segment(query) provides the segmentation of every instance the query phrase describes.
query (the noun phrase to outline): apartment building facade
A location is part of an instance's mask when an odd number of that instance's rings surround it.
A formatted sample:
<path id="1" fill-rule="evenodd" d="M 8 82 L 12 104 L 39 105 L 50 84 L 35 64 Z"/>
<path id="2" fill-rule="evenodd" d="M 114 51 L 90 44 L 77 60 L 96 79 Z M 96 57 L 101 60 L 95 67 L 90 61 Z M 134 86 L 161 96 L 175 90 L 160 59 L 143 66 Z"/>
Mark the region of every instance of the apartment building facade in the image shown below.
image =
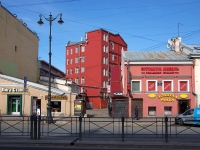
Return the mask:
<path id="1" fill-rule="evenodd" d="M 66 46 L 66 78 L 70 79 L 81 86 L 81 91 L 79 92 L 84 94 L 84 98 L 85 96 L 87 108 L 98 108 L 96 109 L 107 108 L 108 102 L 107 97 L 109 93 L 110 70 L 111 66 L 120 65 L 121 61 L 121 51 L 127 51 L 127 45 L 120 35 L 111 33 L 103 29 L 98 29 L 92 31 L 86 32 L 84 40 L 79 42 L 68 42 Z"/>

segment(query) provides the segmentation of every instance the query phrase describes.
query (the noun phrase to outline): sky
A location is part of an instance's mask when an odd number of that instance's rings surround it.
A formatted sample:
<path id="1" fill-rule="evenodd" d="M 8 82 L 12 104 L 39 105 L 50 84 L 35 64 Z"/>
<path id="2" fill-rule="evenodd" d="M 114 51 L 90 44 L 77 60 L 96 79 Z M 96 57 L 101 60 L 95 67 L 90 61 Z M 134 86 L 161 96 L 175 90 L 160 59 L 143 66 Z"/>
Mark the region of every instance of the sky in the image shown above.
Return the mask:
<path id="1" fill-rule="evenodd" d="M 50 26 L 49 22 L 44 17 L 48 18 L 49 18 L 50 12 L 55 19 L 52 23 L 52 40 L 51 45 L 52 43 L 51 52 L 52 50 L 51 64 L 65 73 L 65 63 L 66 45 L 68 41 L 78 42 L 85 38 L 85 33 L 94 30 L 102 28 L 114 34 L 120 34 L 120 35 L 128 45 L 128 51 L 158 51 L 169 50 L 167 47 L 167 40 L 178 36 L 182 37 L 182 42 L 186 44 L 200 44 L 200 15 L 199 11 L 200 7 L 200 0 L 123 0 L 36 0 L 32 1 L 26 0 L 0 0 L 2 5 L 8 9 L 12 14 L 16 14 L 18 19 L 22 19 L 24 23 L 26 23 L 28 28 L 36 32 L 39 38 L 39 49 L 38 47 L 39 54 L 38 59 L 44 60 L 49 62 L 49 42 Z M 64 23 L 63 25 L 58 24 L 59 16 L 58 16 L 61 12 Z M 40 13 L 44 16 L 42 18 L 44 23 L 42 26 L 37 24 L 40 18 Z"/>

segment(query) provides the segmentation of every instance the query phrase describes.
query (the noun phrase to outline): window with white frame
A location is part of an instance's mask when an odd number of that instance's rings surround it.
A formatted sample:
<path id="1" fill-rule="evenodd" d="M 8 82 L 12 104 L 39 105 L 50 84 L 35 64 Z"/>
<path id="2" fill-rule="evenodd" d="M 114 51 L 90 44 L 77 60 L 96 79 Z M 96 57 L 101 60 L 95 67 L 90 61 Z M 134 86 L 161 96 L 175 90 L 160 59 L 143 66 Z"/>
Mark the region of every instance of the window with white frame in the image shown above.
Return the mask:
<path id="1" fill-rule="evenodd" d="M 114 50 L 114 44 L 115 43 L 111 42 L 112 49 Z"/>
<path id="2" fill-rule="evenodd" d="M 178 83 L 178 92 L 189 92 L 189 80 L 179 80 Z"/>
<path id="3" fill-rule="evenodd" d="M 103 81 L 103 88 L 107 87 L 106 86 L 106 81 Z"/>
<path id="4" fill-rule="evenodd" d="M 115 54 L 112 54 L 112 60 L 113 62 L 115 58 Z"/>
<path id="5" fill-rule="evenodd" d="M 78 84 L 78 78 L 75 78 L 75 83 Z"/>
<path id="6" fill-rule="evenodd" d="M 106 71 L 106 76 L 108 76 L 108 68 Z"/>
<path id="7" fill-rule="evenodd" d="M 103 39 L 105 42 L 106 37 L 105 39 L 105 34 L 103 34 Z"/>
<path id="8" fill-rule="evenodd" d="M 106 47 L 107 46 L 103 45 L 103 52 L 106 52 Z"/>
<path id="9" fill-rule="evenodd" d="M 85 78 L 83 76 L 81 79 L 81 84 L 84 84 L 85 82 Z"/>
<path id="10" fill-rule="evenodd" d="M 162 83 L 162 91 L 165 92 L 173 92 L 173 81 L 171 80 L 163 80 Z"/>
<path id="11" fill-rule="evenodd" d="M 108 64 L 108 58 L 106 58 L 106 62 L 104 63 Z"/>
<path id="12" fill-rule="evenodd" d="M 83 66 L 82 65 L 81 70 L 82 73 L 85 72 L 85 67 Z"/>
<path id="13" fill-rule="evenodd" d="M 108 43 L 108 35 L 106 35 L 106 40 Z"/>
<path id="14" fill-rule="evenodd" d="M 79 61 L 78 57 L 75 58 L 75 63 L 78 63 Z"/>
<path id="15" fill-rule="evenodd" d="M 172 107 L 170 106 L 165 106 L 164 109 L 164 115 L 172 115 Z"/>
<path id="16" fill-rule="evenodd" d="M 77 70 L 79 70 L 77 66 L 75 69 L 75 73 L 78 74 L 79 71 Z"/>
<path id="17" fill-rule="evenodd" d="M 85 52 L 85 46 L 82 46 L 81 48 L 81 52 Z"/>
<path id="18" fill-rule="evenodd" d="M 71 75 L 73 72 L 71 67 L 70 72 Z"/>
<path id="19" fill-rule="evenodd" d="M 146 91 L 152 92 L 156 92 L 157 90 L 157 81 L 155 80 L 147 80 L 146 83 L 147 81 L 146 87 Z"/>
<path id="20" fill-rule="evenodd" d="M 150 107 L 148 107 L 148 115 L 151 116 L 155 116 L 156 114 L 156 107 L 152 106 Z"/>
<path id="21" fill-rule="evenodd" d="M 70 64 L 72 64 L 73 63 L 73 59 L 70 59 Z"/>
<path id="22" fill-rule="evenodd" d="M 106 61 L 104 56 L 103 59 L 103 64 L 105 64 L 105 60 Z"/>
<path id="23" fill-rule="evenodd" d="M 79 47 L 76 47 L 76 51 L 74 52 L 78 53 L 79 51 Z"/>
<path id="24" fill-rule="evenodd" d="M 85 62 L 85 56 L 82 56 L 81 58 L 81 62 Z"/>
<path id="25" fill-rule="evenodd" d="M 103 76 L 107 75 L 106 74 L 106 70 L 104 68 L 103 70 Z"/>
<path id="26" fill-rule="evenodd" d="M 141 92 L 141 80 L 132 80 L 131 83 L 131 91 L 134 92 Z"/>
<path id="27" fill-rule="evenodd" d="M 108 46 L 106 46 L 106 53 L 108 53 Z"/>
<path id="28" fill-rule="evenodd" d="M 69 55 L 69 50 L 67 50 L 67 55 Z"/>
<path id="29" fill-rule="evenodd" d="M 71 54 L 73 54 L 73 49 L 71 49 Z"/>

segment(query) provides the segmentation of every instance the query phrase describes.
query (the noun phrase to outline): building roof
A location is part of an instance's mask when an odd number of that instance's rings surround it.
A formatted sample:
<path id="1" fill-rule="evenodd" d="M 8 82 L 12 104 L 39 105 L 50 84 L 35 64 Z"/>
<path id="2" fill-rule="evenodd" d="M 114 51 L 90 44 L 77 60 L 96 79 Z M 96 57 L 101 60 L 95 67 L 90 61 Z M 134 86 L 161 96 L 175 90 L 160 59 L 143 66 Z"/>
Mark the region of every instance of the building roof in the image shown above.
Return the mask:
<path id="1" fill-rule="evenodd" d="M 184 47 L 190 51 L 191 51 L 191 54 L 200 54 L 200 45 L 194 44 L 187 44 L 181 43 L 181 46 Z"/>
<path id="2" fill-rule="evenodd" d="M 183 61 L 190 60 L 190 59 L 186 53 L 182 52 L 177 52 L 168 50 L 166 51 L 158 51 L 154 52 L 138 51 L 124 51 L 123 53 L 123 57 L 125 60 L 134 61 L 167 61 L 171 60 L 176 61 Z"/>
<path id="3" fill-rule="evenodd" d="M 41 90 L 48 92 L 48 86 L 47 86 L 40 84 L 28 81 L 27 82 L 27 87 L 30 87 Z M 6 80 L 11 81 L 15 83 L 20 84 L 23 86 L 24 84 L 24 80 L 9 76 L 1 74 L 0 73 L 0 78 Z M 68 91 L 61 90 L 56 88 L 51 87 L 51 93 L 57 94 L 60 95 L 64 93 L 67 94 L 75 94 L 77 93 L 72 93 Z M 0 87 L 2 84 L 3 83 L 0 83 Z"/>
<path id="4" fill-rule="evenodd" d="M 70 46 L 80 44 L 82 44 L 86 41 L 82 40 L 84 41 L 74 42 L 68 41 L 67 45 L 65 46 Z"/>

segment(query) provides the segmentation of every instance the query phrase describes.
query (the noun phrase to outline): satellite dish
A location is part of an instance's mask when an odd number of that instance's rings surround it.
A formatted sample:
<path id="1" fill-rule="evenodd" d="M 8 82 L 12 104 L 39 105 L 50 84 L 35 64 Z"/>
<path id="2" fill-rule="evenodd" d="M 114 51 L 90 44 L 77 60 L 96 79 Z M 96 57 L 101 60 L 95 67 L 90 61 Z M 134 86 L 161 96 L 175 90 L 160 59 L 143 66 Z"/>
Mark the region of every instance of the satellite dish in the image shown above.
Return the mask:
<path id="1" fill-rule="evenodd" d="M 171 39 L 168 39 L 167 48 L 171 48 L 172 44 L 172 43 Z"/>

